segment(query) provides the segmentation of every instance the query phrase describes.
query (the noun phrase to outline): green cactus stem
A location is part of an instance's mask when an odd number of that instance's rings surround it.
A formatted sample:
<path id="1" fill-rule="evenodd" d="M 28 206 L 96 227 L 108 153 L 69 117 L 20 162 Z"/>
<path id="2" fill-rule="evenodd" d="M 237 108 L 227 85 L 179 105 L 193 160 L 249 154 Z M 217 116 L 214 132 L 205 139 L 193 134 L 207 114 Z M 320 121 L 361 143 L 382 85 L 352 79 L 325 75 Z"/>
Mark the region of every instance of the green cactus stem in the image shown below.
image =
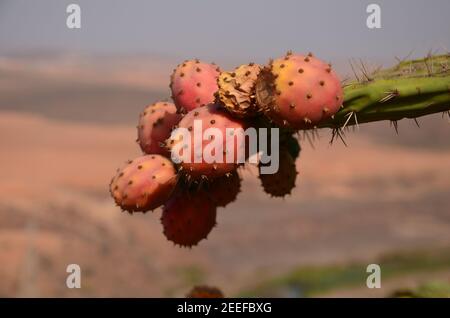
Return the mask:
<path id="1" fill-rule="evenodd" d="M 344 102 L 341 110 L 331 119 L 319 124 L 317 128 L 330 128 L 337 129 L 368 122 L 388 120 L 395 122 L 404 118 L 409 118 L 413 119 L 430 114 L 450 111 L 450 55 L 441 55 L 422 59 L 402 62 L 393 68 L 379 71 L 366 78 L 365 82 L 357 82 L 347 85 L 344 90 Z"/>

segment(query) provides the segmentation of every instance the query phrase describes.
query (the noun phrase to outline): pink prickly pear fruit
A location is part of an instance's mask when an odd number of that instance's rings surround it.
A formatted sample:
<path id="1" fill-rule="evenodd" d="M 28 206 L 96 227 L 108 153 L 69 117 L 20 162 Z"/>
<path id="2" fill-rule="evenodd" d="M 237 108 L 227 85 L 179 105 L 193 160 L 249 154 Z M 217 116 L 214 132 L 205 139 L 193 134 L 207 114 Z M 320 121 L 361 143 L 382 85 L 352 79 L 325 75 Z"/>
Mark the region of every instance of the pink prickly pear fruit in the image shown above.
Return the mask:
<path id="1" fill-rule="evenodd" d="M 256 84 L 256 95 L 258 103 L 268 117 L 281 126 L 296 129 L 312 128 L 320 122 L 333 116 L 340 108 L 343 102 L 343 91 L 340 80 L 330 65 L 325 63 L 312 55 L 311 53 L 306 56 L 293 54 L 289 52 L 286 56 L 272 61 L 269 66 L 261 71 Z"/>
<path id="2" fill-rule="evenodd" d="M 175 168 L 172 162 L 168 159 L 160 155 L 145 155 L 129 161 L 122 169 L 118 169 L 117 173 L 113 178 L 110 185 L 110 192 L 117 205 L 127 212 L 145 212 L 155 209 L 164 204 L 171 194 L 175 187 L 177 182 L 177 176 Z"/>
<path id="3" fill-rule="evenodd" d="M 216 178 L 207 184 L 207 188 L 205 190 L 208 194 L 211 200 L 219 207 L 224 207 L 236 200 L 237 197 L 241 190 L 241 180 L 239 175 L 236 170 L 229 173 L 224 176 Z"/>
<path id="4" fill-rule="evenodd" d="M 179 163 L 179 171 L 185 174 L 191 179 L 206 179 L 219 177 L 236 170 L 239 164 L 244 163 L 247 155 L 248 140 L 245 135 L 246 123 L 239 119 L 233 118 L 227 111 L 217 104 L 211 104 L 194 109 L 186 114 L 180 122 L 177 129 L 173 131 L 171 136 L 165 143 L 171 151 L 171 157 L 174 162 Z"/>
<path id="5" fill-rule="evenodd" d="M 178 114 L 175 105 L 169 102 L 157 102 L 146 107 L 140 116 L 138 127 L 138 138 L 137 140 L 143 152 L 147 154 L 159 154 L 167 157 L 171 155 L 163 143 L 170 137 L 172 129 L 178 124 L 181 119 L 181 114 Z"/>
<path id="6" fill-rule="evenodd" d="M 274 197 L 283 197 L 290 194 L 295 185 L 297 174 L 296 168 L 295 161 L 292 157 L 287 149 L 281 148 L 279 156 L 279 168 L 277 172 L 273 174 L 262 174 L 260 169 L 259 177 L 262 183 L 263 188 L 265 192 Z"/>
<path id="7" fill-rule="evenodd" d="M 214 96 L 218 89 L 217 79 L 220 73 L 220 68 L 213 64 L 202 62 L 196 59 L 197 60 L 188 60 L 177 66 L 172 75 L 170 86 L 172 93 L 172 97 L 178 110 L 181 112 L 187 112 L 199 107 L 213 102 L 216 96 Z"/>
<path id="8" fill-rule="evenodd" d="M 211 230 L 216 224 L 216 206 L 208 197 L 205 192 L 201 191 L 194 193 L 186 191 L 175 193 L 164 206 L 161 219 L 163 227 L 163 232 L 167 239 L 182 247 L 191 247 L 198 244 L 201 240 L 206 239 Z"/>

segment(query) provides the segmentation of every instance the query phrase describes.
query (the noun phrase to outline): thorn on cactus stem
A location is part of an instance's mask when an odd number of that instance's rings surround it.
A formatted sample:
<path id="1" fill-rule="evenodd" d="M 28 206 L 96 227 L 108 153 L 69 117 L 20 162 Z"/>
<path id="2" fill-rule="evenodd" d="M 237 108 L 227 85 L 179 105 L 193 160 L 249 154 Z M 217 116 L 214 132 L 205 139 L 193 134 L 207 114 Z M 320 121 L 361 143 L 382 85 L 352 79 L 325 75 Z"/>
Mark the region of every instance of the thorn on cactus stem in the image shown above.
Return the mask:
<path id="1" fill-rule="evenodd" d="M 398 127 L 398 122 L 396 121 L 391 121 L 391 125 L 393 125 L 397 135 L 399 134 Z"/>

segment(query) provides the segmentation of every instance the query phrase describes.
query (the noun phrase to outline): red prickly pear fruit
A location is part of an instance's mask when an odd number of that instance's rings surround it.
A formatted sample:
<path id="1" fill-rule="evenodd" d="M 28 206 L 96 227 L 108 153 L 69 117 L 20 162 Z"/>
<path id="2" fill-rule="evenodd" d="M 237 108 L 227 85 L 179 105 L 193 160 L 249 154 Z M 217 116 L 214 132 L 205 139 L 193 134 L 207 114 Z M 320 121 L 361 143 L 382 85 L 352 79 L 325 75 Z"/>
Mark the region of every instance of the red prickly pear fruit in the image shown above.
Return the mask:
<path id="1" fill-rule="evenodd" d="M 211 230 L 216 224 L 216 206 L 208 197 L 205 192 L 200 191 L 195 193 L 186 191 L 175 193 L 164 206 L 161 219 L 163 227 L 163 232 L 167 239 L 183 247 L 191 247 L 198 244 L 201 240 L 206 239 Z"/>
<path id="2" fill-rule="evenodd" d="M 172 75 L 170 86 L 172 93 L 172 97 L 178 110 L 181 112 L 187 112 L 199 107 L 213 102 L 215 98 L 214 94 L 218 91 L 217 79 L 220 73 L 220 69 L 214 64 L 205 63 L 198 60 L 188 60 L 177 66 Z"/>
<path id="3" fill-rule="evenodd" d="M 232 171 L 234 172 L 229 173 L 224 176 L 216 178 L 207 184 L 206 190 L 208 194 L 210 199 L 219 207 L 225 207 L 230 203 L 236 200 L 237 196 L 241 189 L 241 180 L 237 171 Z"/>
<path id="4" fill-rule="evenodd" d="M 235 170 L 238 165 L 245 162 L 247 141 L 245 134 L 246 124 L 244 121 L 234 118 L 218 104 L 210 104 L 198 108 L 191 111 L 185 115 L 166 143 L 171 152 L 171 157 L 174 162 L 179 163 L 180 171 L 192 179 L 207 178 L 217 178 Z M 207 132 L 212 134 L 205 137 Z"/>
<path id="5" fill-rule="evenodd" d="M 343 102 L 343 91 L 340 80 L 329 64 L 327 64 L 310 54 L 306 56 L 289 53 L 284 57 L 271 62 L 270 66 L 265 68 L 261 71 L 256 84 L 256 95 L 258 103 L 268 117 L 281 126 L 298 129 L 312 128 L 320 122 L 333 116 L 340 108 Z"/>
<path id="6" fill-rule="evenodd" d="M 262 183 L 263 188 L 265 192 L 272 196 L 277 197 L 283 197 L 288 194 L 290 194 L 295 185 L 297 174 L 296 168 L 295 161 L 292 157 L 287 149 L 280 149 L 279 160 L 279 168 L 277 172 L 273 174 L 262 174 L 260 170 L 259 177 Z"/>
<path id="7" fill-rule="evenodd" d="M 215 287 L 205 286 L 196 286 L 191 289 L 191 291 L 185 296 L 188 298 L 224 298 L 224 296 L 221 290 Z"/>
<path id="8" fill-rule="evenodd" d="M 219 89 L 219 99 L 230 113 L 239 118 L 253 117 L 259 114 L 259 108 L 256 102 L 255 93 L 255 84 L 262 67 L 258 65 L 250 62 L 249 64 L 245 64 L 238 67 L 233 72 L 222 72 L 219 77 L 218 81 Z"/>
<path id="9" fill-rule="evenodd" d="M 170 160 L 160 155 L 146 155 L 130 161 L 122 169 L 118 169 L 117 173 L 113 178 L 110 185 L 110 192 L 117 205 L 127 212 L 146 212 L 157 208 L 166 202 L 177 184 L 177 176 L 175 168 Z"/>
<path id="10" fill-rule="evenodd" d="M 146 107 L 140 116 L 138 127 L 138 138 L 137 140 L 143 152 L 147 154 L 159 154 L 167 157 L 171 155 L 163 143 L 169 138 L 174 125 L 175 127 L 181 119 L 181 114 L 178 114 L 175 105 L 169 102 L 157 102 Z"/>

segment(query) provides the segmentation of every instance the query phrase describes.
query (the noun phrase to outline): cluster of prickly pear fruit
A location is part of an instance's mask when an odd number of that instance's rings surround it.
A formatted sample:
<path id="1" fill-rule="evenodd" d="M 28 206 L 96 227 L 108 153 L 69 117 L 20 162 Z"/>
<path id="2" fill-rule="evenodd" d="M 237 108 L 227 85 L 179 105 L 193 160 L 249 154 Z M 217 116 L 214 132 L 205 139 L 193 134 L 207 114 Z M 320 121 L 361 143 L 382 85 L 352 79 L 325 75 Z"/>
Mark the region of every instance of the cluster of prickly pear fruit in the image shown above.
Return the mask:
<path id="1" fill-rule="evenodd" d="M 218 207 L 224 207 L 236 200 L 241 188 L 241 180 L 237 169 L 243 165 L 249 156 L 248 139 L 244 130 L 259 121 L 258 117 L 265 116 L 268 112 L 257 103 L 256 84 L 260 77 L 262 67 L 253 63 L 242 65 L 231 72 L 221 72 L 217 66 L 196 60 L 188 60 L 177 66 L 172 75 L 170 86 L 174 103 L 168 102 L 157 102 L 146 107 L 139 117 L 137 141 L 145 155 L 129 162 L 125 167 L 119 170 L 111 182 L 110 191 L 115 201 L 122 209 L 131 213 L 139 211 L 145 212 L 163 206 L 162 213 L 163 234 L 171 241 L 180 246 L 192 246 L 205 239 L 216 223 L 216 211 Z M 287 146 L 282 148 L 282 154 L 280 172 L 271 178 L 261 175 L 262 187 L 272 196 L 283 196 L 289 193 L 295 183 L 296 172 L 293 157 L 287 150 Z M 198 145 L 196 139 L 196 135 L 200 136 L 200 148 L 205 149 L 212 145 L 215 153 L 210 153 L 216 161 L 205 158 L 205 151 L 196 152 Z M 289 131 L 287 135 L 298 147 L 293 146 L 294 152 L 299 150 L 298 142 Z M 263 122 L 269 122 L 272 126 L 276 125 L 276 121 L 269 117 Z M 220 134 L 206 135 L 212 130 Z M 189 138 L 185 139 L 185 132 L 189 132 Z"/>
<path id="2" fill-rule="evenodd" d="M 350 85 L 345 88 L 345 101 L 341 83 L 329 64 L 323 62 L 311 54 L 299 55 L 288 53 L 284 57 L 273 60 L 265 67 L 251 63 L 242 65 L 230 72 L 221 72 L 216 65 L 190 59 L 177 66 L 172 75 L 170 85 L 174 104 L 167 102 L 157 102 L 147 107 L 140 115 L 138 127 L 138 142 L 145 155 L 129 162 L 113 178 L 110 185 L 110 193 L 119 207 L 131 213 L 140 211 L 145 212 L 163 206 L 162 218 L 163 232 L 168 239 L 178 245 L 191 247 L 206 238 L 216 223 L 216 212 L 218 207 L 224 207 L 235 200 L 241 189 L 241 180 L 237 169 L 244 166 L 245 160 L 259 154 L 251 153 L 244 130 L 249 127 L 279 128 L 279 170 L 272 174 L 263 174 L 264 164 L 259 161 L 260 180 L 265 192 L 274 197 L 283 197 L 290 194 L 296 183 L 297 172 L 295 162 L 301 149 L 295 135 L 296 131 L 322 127 L 334 128 L 333 135 L 348 124 L 358 124 L 357 113 L 362 123 L 377 120 L 395 120 L 407 117 L 413 118 L 450 109 L 450 78 L 448 69 L 427 76 L 410 74 L 404 78 L 400 78 L 395 68 L 395 78 L 377 75 L 369 81 Z M 448 64 L 450 56 L 437 59 L 440 64 L 443 60 Z M 414 68 L 423 63 L 415 61 Z M 205 158 L 206 149 L 210 149 L 209 155 Z M 267 149 L 270 153 L 276 149 Z"/>

